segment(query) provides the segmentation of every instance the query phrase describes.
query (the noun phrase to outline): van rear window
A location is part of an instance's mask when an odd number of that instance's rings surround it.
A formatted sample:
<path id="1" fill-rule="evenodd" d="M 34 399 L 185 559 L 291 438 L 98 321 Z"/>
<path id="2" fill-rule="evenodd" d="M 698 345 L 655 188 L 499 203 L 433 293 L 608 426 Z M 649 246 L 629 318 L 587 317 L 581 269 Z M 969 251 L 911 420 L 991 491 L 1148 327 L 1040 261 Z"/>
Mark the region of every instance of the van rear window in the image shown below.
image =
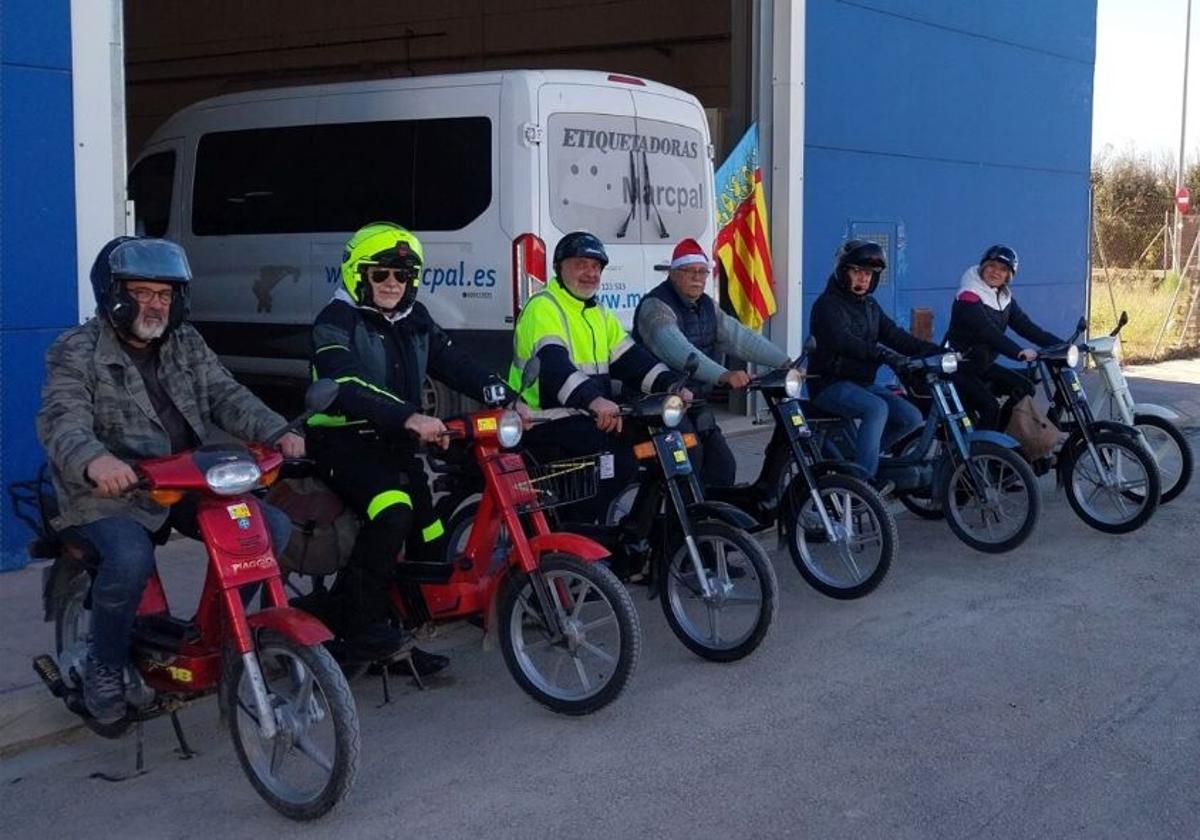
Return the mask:
<path id="1" fill-rule="evenodd" d="M 130 199 L 134 202 L 136 232 L 140 235 L 159 237 L 166 235 L 169 225 L 175 167 L 175 151 L 165 151 L 150 155 L 138 162 L 129 175 L 128 190 Z"/>
<path id="2" fill-rule="evenodd" d="M 373 220 L 391 220 L 417 231 L 460 230 L 484 212 L 492 201 L 492 128 L 488 117 L 454 118 L 299 126 L 212 133 L 202 136 L 197 151 L 191 224 L 195 235 L 239 235 L 352 231 Z"/>
<path id="3" fill-rule="evenodd" d="M 555 113 L 548 119 L 549 196 L 552 222 L 560 231 L 589 230 L 611 243 L 648 244 L 703 236 L 713 209 L 705 175 L 710 165 L 701 133 L 686 126 L 646 118 L 597 114 Z"/>

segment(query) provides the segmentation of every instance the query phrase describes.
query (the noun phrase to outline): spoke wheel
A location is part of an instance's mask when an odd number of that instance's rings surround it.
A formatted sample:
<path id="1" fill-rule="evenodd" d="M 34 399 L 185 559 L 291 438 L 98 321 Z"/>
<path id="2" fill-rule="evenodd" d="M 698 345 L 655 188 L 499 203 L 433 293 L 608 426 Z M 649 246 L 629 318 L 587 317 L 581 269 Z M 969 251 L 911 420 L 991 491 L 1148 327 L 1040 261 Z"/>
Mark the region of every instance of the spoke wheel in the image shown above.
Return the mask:
<path id="1" fill-rule="evenodd" d="M 989 553 L 1007 552 L 1025 541 L 1035 526 L 1040 512 L 1041 500 L 1035 476 L 1026 461 L 1013 451 L 989 442 L 977 441 L 971 445 L 970 459 L 983 480 L 983 495 L 978 494 L 965 463 L 960 463 L 951 471 L 948 479 L 941 488 L 941 500 L 949 526 L 958 538 L 976 550 Z"/>
<path id="2" fill-rule="evenodd" d="M 832 474 L 817 478 L 817 491 L 832 527 L 832 537 L 827 531 L 809 486 L 799 476 L 788 489 L 785 525 L 787 544 L 794 564 L 809 585 L 827 596 L 843 600 L 863 597 L 876 589 L 886 576 L 898 552 L 898 535 L 895 520 L 878 492 L 862 481 L 851 476 Z"/>
<path id="3" fill-rule="evenodd" d="M 1127 533 L 1139 528 L 1149 520 L 1159 505 L 1161 487 L 1159 473 L 1154 459 L 1136 439 L 1112 432 L 1101 432 L 1093 437 L 1093 444 L 1099 458 L 1099 464 L 1081 437 L 1072 448 L 1063 467 L 1065 492 L 1070 506 L 1084 522 L 1095 529 L 1109 533 Z"/>
<path id="4" fill-rule="evenodd" d="M 530 577 L 517 571 L 506 581 L 498 611 L 498 632 L 505 662 L 518 685 L 536 700 L 556 712 L 577 716 L 594 712 L 615 700 L 629 681 L 640 653 L 641 634 L 637 616 L 627 591 L 606 567 L 564 554 L 551 554 L 542 557 L 539 569 L 552 599 L 562 633 L 552 633 Z"/>
<path id="5" fill-rule="evenodd" d="M 57 661 L 64 679 L 69 684 L 75 684 L 74 673 L 81 682 L 90 639 L 91 612 L 86 605 L 92 578 L 87 572 L 81 571 L 72 578 L 61 598 L 55 603 L 55 629 Z M 127 718 L 110 723 L 102 723 L 86 714 L 81 716 L 86 726 L 95 733 L 106 738 L 118 738 L 128 730 L 132 722 Z"/>
<path id="6" fill-rule="evenodd" d="M 226 708 L 230 709 L 229 723 L 238 758 L 253 787 L 268 804 L 292 820 L 311 820 L 326 814 L 347 795 L 356 774 L 360 743 L 357 713 L 347 682 L 329 652 L 320 645 L 304 646 L 272 631 L 261 631 L 257 654 L 277 726 L 276 736 L 268 741 L 261 736 L 253 690 L 240 655 L 229 654 L 221 689 Z"/>
<path id="7" fill-rule="evenodd" d="M 685 544 L 676 545 L 661 576 L 660 601 L 670 628 L 689 650 L 706 659 L 724 662 L 738 660 L 750 654 L 760 645 L 772 622 L 778 596 L 778 585 L 774 570 L 762 546 L 748 533 L 722 522 L 708 521 L 694 524 L 695 540 L 710 593 L 705 595 L 697 571 Z"/>
<path id="8" fill-rule="evenodd" d="M 1177 498 L 1187 487 L 1192 476 L 1194 459 L 1190 443 L 1177 426 L 1168 420 L 1154 415 L 1136 415 L 1133 423 L 1145 438 L 1147 447 L 1154 458 L 1159 470 L 1162 489 L 1160 503 L 1165 504 Z"/>

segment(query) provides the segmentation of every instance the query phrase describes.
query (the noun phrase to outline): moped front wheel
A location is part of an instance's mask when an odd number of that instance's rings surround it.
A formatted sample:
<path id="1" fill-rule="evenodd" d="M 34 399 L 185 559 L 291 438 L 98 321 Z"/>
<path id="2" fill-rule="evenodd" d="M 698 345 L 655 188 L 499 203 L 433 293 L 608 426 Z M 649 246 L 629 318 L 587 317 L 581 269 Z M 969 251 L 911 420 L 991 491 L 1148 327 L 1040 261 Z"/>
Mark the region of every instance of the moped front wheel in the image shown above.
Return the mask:
<path id="1" fill-rule="evenodd" d="M 305 821 L 321 817 L 341 802 L 349 792 L 356 774 L 360 749 L 359 724 L 354 700 L 343 674 L 329 652 L 321 645 L 304 646 L 278 633 L 264 630 L 259 636 L 256 654 L 277 728 L 274 738 L 264 739 L 259 724 L 259 714 L 251 681 L 241 657 L 233 653 L 227 657 L 221 688 L 223 704 L 229 709 L 230 731 L 241 766 L 258 794 L 271 806 L 290 819 Z"/>
<path id="2" fill-rule="evenodd" d="M 1192 476 L 1194 459 L 1190 443 L 1177 426 L 1168 420 L 1154 415 L 1135 415 L 1134 425 L 1144 437 L 1148 448 L 1158 466 L 1162 491 L 1159 503 L 1164 504 L 1175 499 L 1186 489 Z"/>
<path id="3" fill-rule="evenodd" d="M 1092 449 L 1081 439 L 1067 452 L 1062 452 L 1064 485 L 1068 502 L 1076 515 L 1092 528 L 1108 533 L 1127 533 L 1138 529 L 1150 519 L 1159 504 L 1161 489 L 1159 472 L 1153 456 L 1135 439 L 1118 433 L 1105 431 L 1092 436 Z M 1091 453 L 1093 447 L 1099 459 L 1099 464 Z"/>
<path id="4" fill-rule="evenodd" d="M 788 509 L 785 521 L 787 545 L 794 564 L 808 584 L 826 596 L 846 600 L 863 597 L 876 589 L 886 576 L 897 553 L 899 540 L 895 520 L 878 492 L 859 479 L 846 475 L 830 474 L 817 478 L 817 493 L 825 509 L 833 534 L 828 533 L 808 484 L 799 476 L 788 489 L 786 498 Z"/>
<path id="5" fill-rule="evenodd" d="M 583 715 L 599 710 L 616 699 L 626 686 L 636 666 L 641 646 L 641 630 L 630 596 L 613 573 L 601 565 L 587 562 L 564 553 L 544 555 L 537 570 L 554 605 L 556 621 L 548 620 L 530 576 L 516 571 L 508 578 L 500 596 L 497 625 L 504 661 L 518 685 L 530 696 L 553 711 L 569 715 Z"/>
<path id="6" fill-rule="evenodd" d="M 1009 551 L 1023 543 L 1033 531 L 1040 513 L 1041 499 L 1036 479 L 1028 463 L 1014 451 L 986 441 L 976 441 L 971 444 L 969 459 L 982 483 L 982 493 L 972 480 L 966 461 L 957 463 L 940 489 L 941 502 L 949 527 L 961 541 L 980 552 L 1001 553 Z"/>
<path id="7" fill-rule="evenodd" d="M 677 543 L 665 563 L 659 599 L 669 626 L 678 639 L 694 654 L 712 661 L 728 662 L 744 658 L 760 646 L 772 622 L 778 597 L 778 584 L 774 570 L 762 546 L 749 533 L 722 522 L 707 521 L 694 524 L 694 535 L 702 572 L 709 587 L 706 594 L 686 543 Z"/>

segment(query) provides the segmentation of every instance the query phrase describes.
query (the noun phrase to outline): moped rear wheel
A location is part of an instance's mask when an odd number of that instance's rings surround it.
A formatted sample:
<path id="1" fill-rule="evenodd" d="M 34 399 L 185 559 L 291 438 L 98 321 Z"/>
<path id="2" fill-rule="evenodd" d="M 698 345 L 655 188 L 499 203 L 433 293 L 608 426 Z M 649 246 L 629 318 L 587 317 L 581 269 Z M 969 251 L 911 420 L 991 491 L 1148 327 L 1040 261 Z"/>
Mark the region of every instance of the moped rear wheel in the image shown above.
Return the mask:
<path id="1" fill-rule="evenodd" d="M 1193 453 L 1189 442 L 1178 427 L 1168 420 L 1154 415 L 1135 415 L 1134 425 L 1145 437 L 1147 446 L 1158 466 L 1162 490 L 1160 503 L 1165 504 L 1179 496 L 1189 485 L 1193 470 Z"/>
<path id="2" fill-rule="evenodd" d="M 221 686 L 223 702 L 228 709 L 231 734 L 240 764 L 255 789 L 268 804 L 290 819 L 305 821 L 322 817 L 344 799 L 354 782 L 360 750 L 359 727 L 355 704 L 347 682 L 329 652 L 321 645 L 304 646 L 276 632 L 263 630 L 258 639 L 257 656 L 277 724 L 277 735 L 268 741 L 261 736 L 253 690 L 241 657 L 235 654 L 228 656 Z"/>
<path id="3" fill-rule="evenodd" d="M 859 479 L 846 475 L 830 474 L 817 478 L 817 490 L 834 531 L 834 539 L 830 540 L 807 483 L 799 476 L 788 489 L 785 525 L 787 544 L 793 562 L 807 583 L 823 594 L 833 598 L 845 600 L 863 597 L 876 589 L 886 576 L 898 550 L 898 535 L 895 520 L 878 492 Z"/>
<path id="4" fill-rule="evenodd" d="M 629 681 L 641 652 L 641 629 L 630 596 L 613 573 L 601 565 L 587 562 L 563 553 L 544 555 L 538 568 L 556 605 L 558 622 L 565 632 L 552 634 L 530 576 L 514 571 L 501 592 L 498 614 L 498 629 L 504 661 L 519 686 L 538 702 L 556 712 L 571 715 L 589 714 L 609 704 L 619 696 Z"/>
<path id="5" fill-rule="evenodd" d="M 91 576 L 85 571 L 81 571 L 72 577 L 55 603 L 54 614 L 57 662 L 65 680 L 73 687 L 82 687 L 83 670 L 89 644 L 91 612 L 87 607 L 87 598 L 91 585 Z M 105 738 L 118 738 L 130 728 L 132 722 L 128 717 L 111 723 L 101 723 L 89 714 L 81 714 L 82 720 L 91 731 Z"/>
<path id="6" fill-rule="evenodd" d="M 707 660 L 725 662 L 743 659 L 760 645 L 772 623 L 778 597 L 777 579 L 770 561 L 760 543 L 746 532 L 722 522 L 707 521 L 694 524 L 695 540 L 710 593 L 706 596 L 686 545 L 678 542 L 665 564 L 659 599 L 670 629 L 690 651 Z"/>
<path id="7" fill-rule="evenodd" d="M 1064 486 L 1068 502 L 1076 515 L 1092 528 L 1108 533 L 1127 533 L 1138 529 L 1148 521 L 1157 509 L 1161 490 L 1158 468 L 1152 455 L 1136 439 L 1106 430 L 1093 436 L 1093 445 L 1102 463 L 1098 465 L 1084 442 L 1073 445 L 1071 451 L 1062 453 Z"/>
<path id="8" fill-rule="evenodd" d="M 965 462 L 957 464 L 940 490 L 941 502 L 948 525 L 960 540 L 979 551 L 989 553 L 1001 553 L 1009 551 L 1023 543 L 1033 531 L 1040 513 L 1041 499 L 1036 479 L 1028 463 L 1014 451 L 990 442 L 978 441 L 971 444 L 970 459 L 982 477 L 985 485 L 982 498 L 972 482 Z"/>

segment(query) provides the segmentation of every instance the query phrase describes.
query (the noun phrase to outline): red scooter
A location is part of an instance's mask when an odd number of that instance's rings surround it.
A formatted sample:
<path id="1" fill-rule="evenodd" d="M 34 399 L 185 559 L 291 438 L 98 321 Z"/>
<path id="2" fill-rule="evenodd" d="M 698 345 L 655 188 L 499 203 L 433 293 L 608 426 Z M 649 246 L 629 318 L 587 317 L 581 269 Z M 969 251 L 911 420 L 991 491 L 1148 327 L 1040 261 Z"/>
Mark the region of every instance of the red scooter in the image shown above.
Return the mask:
<path id="1" fill-rule="evenodd" d="M 539 702 L 556 712 L 572 715 L 588 714 L 612 702 L 623 690 L 636 665 L 641 643 L 640 625 L 630 597 L 615 575 L 597 561 L 610 555 L 605 547 L 580 535 L 551 531 L 543 510 L 596 493 L 596 458 L 542 465 L 527 464 L 518 447 L 523 433 L 522 418 L 512 409 L 498 408 L 447 420 L 446 425 L 452 441 L 449 456 L 466 455 L 457 447 L 468 446 L 484 487 L 468 542 L 448 563 L 398 562 L 391 598 L 395 612 L 408 627 L 459 620 L 478 620 L 486 631 L 495 626 L 507 667 L 520 687 Z M 537 375 L 536 359 L 525 370 L 526 387 Z"/>
<path id="2" fill-rule="evenodd" d="M 265 445 L 218 444 L 141 462 L 135 467 L 143 479 L 136 487 L 164 507 L 177 503 L 189 492 L 198 496 L 197 522 L 208 554 L 207 576 L 194 618 L 173 617 L 157 572 L 150 578 L 139 606 L 133 634 L 131 665 L 125 673 L 127 710 L 124 719 L 105 725 L 90 717 L 83 702 L 81 686 L 88 641 L 94 563 L 87 546 L 56 534 L 42 535 L 39 555 L 53 557 L 44 592 L 47 620 L 54 618 L 57 656 L 41 655 L 34 660 L 34 669 L 54 693 L 97 734 L 114 739 L 136 725 L 138 737 L 137 774 L 143 772 L 142 721 L 169 713 L 184 758 L 192 756 L 176 713 L 183 705 L 219 690 L 238 757 L 253 787 L 270 805 L 291 819 L 308 820 L 322 816 L 345 797 L 354 780 L 360 744 L 357 711 L 344 676 L 322 643 L 332 638 L 326 626 L 308 614 L 288 606 L 266 524 L 252 491 L 269 485 L 278 477 L 284 458 L 269 444 L 333 402 L 338 386 L 326 379 L 313 384 L 306 395 L 306 411 Z M 248 613 L 241 596 L 244 587 L 262 588 L 265 608 Z"/>

